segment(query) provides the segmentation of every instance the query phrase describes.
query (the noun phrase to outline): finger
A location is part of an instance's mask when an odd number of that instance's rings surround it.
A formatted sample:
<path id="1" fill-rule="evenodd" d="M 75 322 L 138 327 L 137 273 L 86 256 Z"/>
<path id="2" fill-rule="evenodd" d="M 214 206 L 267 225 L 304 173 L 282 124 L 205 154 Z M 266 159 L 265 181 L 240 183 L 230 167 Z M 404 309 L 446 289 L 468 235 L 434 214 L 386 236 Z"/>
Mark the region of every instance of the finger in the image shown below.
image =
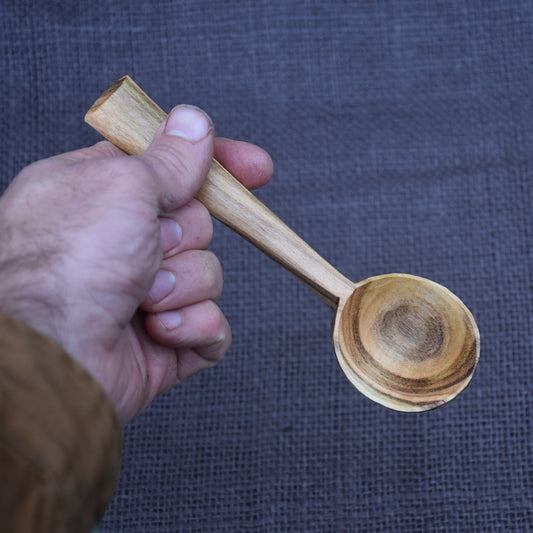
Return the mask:
<path id="1" fill-rule="evenodd" d="M 192 249 L 204 249 L 208 247 L 211 241 L 213 234 L 213 225 L 211 217 L 206 208 L 198 201 L 193 199 L 182 207 L 167 214 L 160 221 L 160 230 L 161 234 L 160 243 L 165 258 Z"/>
<path id="2" fill-rule="evenodd" d="M 219 362 L 221 357 L 213 360 L 205 358 L 200 351 L 185 348 L 178 350 L 176 358 L 176 381 L 175 385 L 179 384 L 202 371 L 211 368 L 218 362 Z"/>
<path id="3" fill-rule="evenodd" d="M 213 153 L 213 126 L 209 117 L 201 110 L 192 106 L 180 105 L 175 108 L 161 125 L 150 146 L 145 153 L 134 157 L 138 163 L 145 166 L 151 179 L 157 184 L 156 194 L 160 209 L 164 212 L 169 212 L 187 203 L 196 193 L 207 175 Z"/>
<path id="4" fill-rule="evenodd" d="M 163 261 L 161 270 L 156 274 L 154 283 L 147 299 L 141 306 L 144 311 L 157 312 L 181 308 L 205 300 L 218 300 L 222 292 L 223 284 L 223 277 L 222 268 L 218 259 L 212 252 L 205 250 L 189 250 Z"/>
<path id="5" fill-rule="evenodd" d="M 202 358 L 213 363 L 218 362 L 228 350 L 231 343 L 231 330 L 229 324 L 219 307 L 212 300 L 206 300 L 178 310 L 169 311 L 158 313 L 147 313 L 145 321 L 146 332 L 157 342 L 166 346 L 181 349 L 192 349 Z"/>
<path id="6" fill-rule="evenodd" d="M 215 158 L 244 185 L 251 190 L 262 186 L 268 182 L 272 176 L 273 172 L 273 163 L 269 154 L 258 146 L 245 142 L 232 140 L 224 138 L 217 138 L 215 141 Z"/>
<path id="7" fill-rule="evenodd" d="M 177 349 L 169 348 L 162 352 L 163 358 L 159 354 L 157 367 L 154 372 L 150 374 L 155 383 L 153 390 L 149 397 L 153 398 L 158 395 L 166 392 L 172 388 L 182 383 L 187 379 L 197 374 L 202 371 L 212 367 L 221 359 L 218 356 L 214 359 L 208 359 L 202 356 L 201 352 L 190 348 L 181 348 Z"/>

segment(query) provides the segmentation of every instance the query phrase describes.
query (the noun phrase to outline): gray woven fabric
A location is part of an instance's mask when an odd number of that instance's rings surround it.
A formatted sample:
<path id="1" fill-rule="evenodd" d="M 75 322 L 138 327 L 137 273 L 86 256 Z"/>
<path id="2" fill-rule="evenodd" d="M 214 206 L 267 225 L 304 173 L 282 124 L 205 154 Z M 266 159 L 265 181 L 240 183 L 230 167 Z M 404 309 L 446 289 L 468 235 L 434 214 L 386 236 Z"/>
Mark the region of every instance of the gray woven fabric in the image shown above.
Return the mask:
<path id="1" fill-rule="evenodd" d="M 0 7 L 1 118 L 1 167 L 4 186 L 29 161 L 96 142 L 99 136 L 83 123 L 83 114 L 99 93 L 127 72 L 167 110 L 180 101 L 198 105 L 210 112 L 219 135 L 255 141 L 271 153 L 277 168 L 273 181 L 257 195 L 322 254 L 353 281 L 386 272 L 409 272 L 442 282 L 465 301 L 476 317 L 482 336 L 481 363 L 470 387 L 446 408 L 419 415 L 400 414 L 375 405 L 352 388 L 338 367 L 330 343 L 331 311 L 298 281 L 218 223 L 212 247 L 225 267 L 226 287 L 221 303 L 233 327 L 234 344 L 223 363 L 163 396 L 124 430 L 124 471 L 103 525 L 103 532 L 331 532 L 526 531 L 533 527 L 532 343 L 533 299 L 533 103 L 533 6 L 529 0 L 461 1 L 320 2 L 283 0 L 226 2 L 204 0 L 36 2 L 7 0 Z"/>

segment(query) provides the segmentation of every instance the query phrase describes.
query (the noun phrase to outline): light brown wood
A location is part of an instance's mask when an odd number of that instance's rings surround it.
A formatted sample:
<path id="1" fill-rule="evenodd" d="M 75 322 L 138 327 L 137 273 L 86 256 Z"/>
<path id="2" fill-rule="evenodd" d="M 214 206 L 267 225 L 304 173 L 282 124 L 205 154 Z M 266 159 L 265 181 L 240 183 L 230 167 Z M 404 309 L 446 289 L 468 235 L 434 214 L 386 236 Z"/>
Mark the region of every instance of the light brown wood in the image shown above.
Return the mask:
<path id="1" fill-rule="evenodd" d="M 473 317 L 464 304 L 445 287 L 427 279 L 405 274 L 389 274 L 370 278 L 358 284 L 352 295 L 342 303 L 338 310 L 333 334 L 335 350 L 341 367 L 352 384 L 371 399 L 390 408 L 403 411 L 424 411 L 441 405 L 455 398 L 468 384 L 476 367 L 479 356 L 479 333 Z"/>
<path id="2" fill-rule="evenodd" d="M 166 113 L 154 102 L 146 94 L 129 76 L 125 76 L 115 83 L 100 96 L 86 114 L 85 121 L 114 144 L 125 152 L 131 155 L 142 153 L 149 146 L 159 127 L 166 117 Z"/>
<path id="3" fill-rule="evenodd" d="M 390 274 L 374 277 L 355 284 L 341 274 L 289 228 L 214 159 L 209 174 L 197 197 L 215 217 L 244 237 L 306 284 L 336 311 L 333 333 L 333 343 L 340 366 L 352 384 L 369 398 L 392 409 L 403 411 L 423 411 L 437 407 L 456 397 L 470 382 L 479 358 L 479 334 L 474 318 L 463 303 L 445 287 L 426 279 L 406 274 Z M 104 92 L 87 113 L 86 121 L 109 140 L 129 154 L 139 154 L 148 147 L 166 115 L 127 75 Z"/>

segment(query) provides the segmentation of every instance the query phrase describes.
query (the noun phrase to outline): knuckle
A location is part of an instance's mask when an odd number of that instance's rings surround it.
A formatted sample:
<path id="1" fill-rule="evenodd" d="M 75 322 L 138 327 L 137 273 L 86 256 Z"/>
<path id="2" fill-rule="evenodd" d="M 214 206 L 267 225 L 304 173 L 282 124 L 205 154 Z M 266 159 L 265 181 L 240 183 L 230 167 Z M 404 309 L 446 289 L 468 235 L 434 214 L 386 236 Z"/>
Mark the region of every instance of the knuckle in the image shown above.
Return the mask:
<path id="1" fill-rule="evenodd" d="M 221 359 L 230 347 L 232 339 L 231 330 L 229 327 L 226 319 L 220 308 L 213 303 L 213 309 L 210 318 L 209 352 L 211 355 L 211 359 L 217 361 Z"/>
<path id="2" fill-rule="evenodd" d="M 210 214 L 206 207 L 202 203 L 195 199 L 190 201 L 189 206 L 192 220 L 194 220 L 194 226 L 197 230 L 196 240 L 195 244 L 200 248 L 208 246 L 213 237 L 213 222 Z"/>
<path id="3" fill-rule="evenodd" d="M 139 178 L 149 180 L 154 183 L 157 178 L 167 176 L 171 173 L 172 169 L 170 169 L 166 159 L 152 154 L 141 154 L 133 158 L 138 167 Z"/>
<path id="4" fill-rule="evenodd" d="M 202 263 L 204 284 L 206 290 L 214 297 L 218 297 L 222 291 L 223 281 L 223 273 L 221 265 L 215 254 L 210 251 L 204 251 L 202 255 L 204 256 Z"/>
<path id="5" fill-rule="evenodd" d="M 131 186 L 140 184 L 141 182 L 143 189 L 149 178 L 147 170 L 133 157 L 114 158 L 95 160 L 91 161 L 87 169 L 92 185 L 102 191 L 109 190 L 119 191 L 123 189 L 130 191 L 134 188 Z"/>
<path id="6" fill-rule="evenodd" d="M 123 157 L 111 158 L 107 159 L 93 160 L 91 164 L 102 164 L 102 170 L 101 175 L 108 179 L 121 180 L 139 174 L 139 163 L 135 157 L 130 157 L 127 156 Z"/>
<path id="7" fill-rule="evenodd" d="M 170 211 L 183 204 L 193 197 L 199 189 L 202 181 L 202 177 L 197 167 L 188 154 L 184 152 L 177 147 L 167 145 L 150 148 L 150 151 L 139 156 L 151 169 L 153 174 L 163 186 L 164 193 L 161 196 L 160 200 L 163 210 Z"/>
<path id="8" fill-rule="evenodd" d="M 217 343 L 225 338 L 225 330 L 226 320 L 220 308 L 214 303 L 212 303 L 212 310 L 210 319 L 210 323 L 211 329 L 213 333 L 215 343 Z"/>

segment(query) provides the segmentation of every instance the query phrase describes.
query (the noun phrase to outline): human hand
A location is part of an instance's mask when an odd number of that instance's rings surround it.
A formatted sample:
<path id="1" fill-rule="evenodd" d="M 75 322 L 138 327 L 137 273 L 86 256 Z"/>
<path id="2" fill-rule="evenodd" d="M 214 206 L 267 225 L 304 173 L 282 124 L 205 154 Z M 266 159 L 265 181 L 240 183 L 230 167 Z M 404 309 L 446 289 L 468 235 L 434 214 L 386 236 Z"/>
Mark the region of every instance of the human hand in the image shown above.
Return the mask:
<path id="1" fill-rule="evenodd" d="M 145 408 L 154 397 L 220 360 L 231 344 L 231 330 L 216 302 L 222 290 L 222 270 L 216 257 L 206 249 L 212 238 L 212 222 L 207 210 L 193 197 L 206 177 L 213 154 L 247 187 L 254 188 L 266 184 L 272 173 L 272 160 L 262 149 L 246 143 L 215 138 L 211 121 L 202 111 L 186 106 L 178 106 L 161 126 L 150 148 L 142 156 L 127 156 L 107 142 L 31 164 L 18 175 L 0 199 L 0 312 L 16 316 L 57 341 L 97 379 L 108 396 L 123 424 Z"/>

